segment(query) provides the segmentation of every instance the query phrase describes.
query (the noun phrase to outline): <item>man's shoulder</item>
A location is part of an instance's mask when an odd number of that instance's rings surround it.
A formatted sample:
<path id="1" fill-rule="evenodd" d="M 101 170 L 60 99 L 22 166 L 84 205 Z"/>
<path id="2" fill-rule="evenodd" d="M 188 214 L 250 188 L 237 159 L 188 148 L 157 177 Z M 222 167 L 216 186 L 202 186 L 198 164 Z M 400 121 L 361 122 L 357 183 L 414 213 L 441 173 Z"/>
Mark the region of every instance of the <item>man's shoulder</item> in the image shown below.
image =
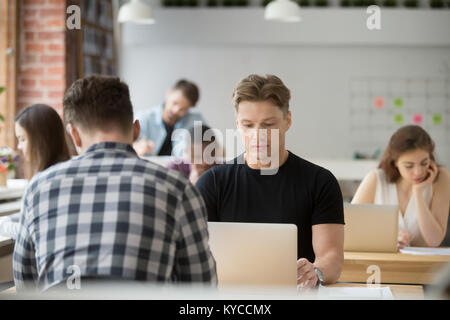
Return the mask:
<path id="1" fill-rule="evenodd" d="M 113 165 L 121 165 L 123 168 L 123 177 L 131 178 L 135 177 L 143 181 L 144 185 L 153 185 L 166 191 L 178 193 L 184 191 L 189 181 L 184 175 L 174 170 L 170 170 L 156 163 L 137 157 L 124 157 L 126 158 L 116 159 Z M 121 176 L 122 172 L 116 172 L 113 174 L 108 175 L 107 165 L 100 159 L 85 158 L 81 155 L 65 162 L 59 163 L 35 175 L 29 185 L 29 192 L 33 192 L 43 185 L 49 182 L 67 179 L 79 179 L 88 178 Z M 98 169 L 98 175 L 95 173 Z"/>
<path id="2" fill-rule="evenodd" d="M 312 162 L 294 154 L 294 153 L 290 152 L 290 156 L 292 156 L 292 161 L 294 165 L 298 168 L 304 173 L 311 177 L 323 179 L 335 179 L 334 175 L 332 174 L 330 170 L 326 168 Z"/>
<path id="3" fill-rule="evenodd" d="M 139 110 L 135 112 L 136 114 L 136 118 L 142 121 L 143 120 L 145 119 L 154 117 L 160 114 L 161 114 L 162 106 L 163 105 L 156 105 L 149 108 Z"/>
<path id="4" fill-rule="evenodd" d="M 191 107 L 188 111 L 182 118 L 180 122 L 183 123 L 184 126 L 188 126 L 190 127 L 194 124 L 191 122 L 196 121 L 200 121 L 204 122 L 204 119 L 200 110 L 196 109 L 196 107 Z"/>

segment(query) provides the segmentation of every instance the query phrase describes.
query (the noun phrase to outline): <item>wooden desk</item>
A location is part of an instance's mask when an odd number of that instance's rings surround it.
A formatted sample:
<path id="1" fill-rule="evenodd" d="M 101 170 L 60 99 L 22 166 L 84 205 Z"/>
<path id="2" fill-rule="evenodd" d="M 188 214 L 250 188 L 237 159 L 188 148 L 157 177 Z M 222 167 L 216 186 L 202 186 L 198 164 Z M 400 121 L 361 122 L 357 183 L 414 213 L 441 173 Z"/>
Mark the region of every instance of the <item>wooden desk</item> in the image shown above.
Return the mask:
<path id="1" fill-rule="evenodd" d="M 3 283 L 13 281 L 13 271 L 12 267 L 13 263 L 12 262 L 13 256 L 14 244 L 13 240 L 9 239 L 9 240 L 4 241 L 0 247 L 0 283 Z"/>
<path id="2" fill-rule="evenodd" d="M 424 294 L 423 287 L 420 285 L 385 285 L 381 284 L 380 287 L 389 287 L 393 295 L 396 300 L 424 300 Z M 338 283 L 331 285 L 326 286 L 328 287 L 365 287 L 367 284 L 357 283 Z"/>
<path id="3" fill-rule="evenodd" d="M 423 287 L 419 285 L 420 286 L 414 285 L 379 285 L 382 287 L 389 287 L 393 295 L 396 300 L 424 300 L 424 294 Z M 328 287 L 365 287 L 365 284 L 345 283 L 338 283 L 331 285 L 326 286 Z M 0 298 L 2 294 L 3 295 L 7 295 L 12 298 L 16 293 L 16 287 L 12 287 L 8 289 L 0 292 Z"/>
<path id="4" fill-rule="evenodd" d="M 373 274 L 367 272 L 367 268 L 371 265 L 375 265 L 379 267 L 381 272 L 381 283 L 385 284 L 389 283 L 396 284 L 430 284 L 438 271 L 448 263 L 450 262 L 450 256 L 413 255 L 398 253 L 374 253 L 352 252 L 344 252 L 344 264 L 339 282 L 357 282 L 366 283 L 368 278 Z"/>

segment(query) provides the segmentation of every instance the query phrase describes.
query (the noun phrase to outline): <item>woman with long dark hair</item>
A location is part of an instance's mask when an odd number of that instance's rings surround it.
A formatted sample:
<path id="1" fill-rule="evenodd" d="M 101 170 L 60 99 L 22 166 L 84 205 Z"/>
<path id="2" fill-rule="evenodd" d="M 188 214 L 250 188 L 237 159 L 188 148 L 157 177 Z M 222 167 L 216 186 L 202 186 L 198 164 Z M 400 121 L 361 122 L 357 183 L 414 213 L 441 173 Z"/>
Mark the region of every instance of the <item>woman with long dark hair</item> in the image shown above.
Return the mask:
<path id="1" fill-rule="evenodd" d="M 379 164 L 378 169 L 372 171 L 364 178 L 351 203 L 391 204 L 399 206 L 399 228 L 398 243 L 399 249 L 407 246 L 436 247 L 440 245 L 446 235 L 447 223 L 449 214 L 450 196 L 450 173 L 444 166 L 437 166 L 434 153 L 435 144 L 426 131 L 419 126 L 409 125 L 401 128 L 393 134 Z"/>
<path id="2" fill-rule="evenodd" d="M 26 178 L 30 179 L 37 173 L 44 170 L 57 163 L 70 159 L 69 150 L 65 138 L 65 132 L 63 123 L 60 117 L 56 111 L 48 105 L 40 104 L 36 104 L 27 107 L 20 111 L 15 118 L 15 133 L 18 140 L 18 150 L 20 150 L 25 160 L 26 170 Z M 0 218 L 0 235 L 15 238 L 17 234 L 17 230 L 20 213 L 9 216 Z"/>

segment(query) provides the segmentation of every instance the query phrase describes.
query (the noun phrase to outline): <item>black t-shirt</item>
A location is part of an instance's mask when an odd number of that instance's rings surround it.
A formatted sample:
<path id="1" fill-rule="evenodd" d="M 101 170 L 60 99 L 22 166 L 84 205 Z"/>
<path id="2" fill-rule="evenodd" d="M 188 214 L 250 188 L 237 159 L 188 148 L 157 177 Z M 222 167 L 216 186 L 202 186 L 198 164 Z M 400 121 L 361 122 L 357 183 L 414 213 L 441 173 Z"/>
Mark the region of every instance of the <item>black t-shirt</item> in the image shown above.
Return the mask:
<path id="1" fill-rule="evenodd" d="M 166 136 L 164 141 L 158 153 L 159 156 L 163 156 L 167 155 L 170 156 L 172 152 L 172 143 L 171 138 L 174 128 L 174 127 L 169 125 L 164 121 L 163 121 L 166 131 Z"/>
<path id="2" fill-rule="evenodd" d="M 314 262 L 315 257 L 312 245 L 312 225 L 329 223 L 344 224 L 343 203 L 341 191 L 337 181 L 330 171 L 305 160 L 289 152 L 288 158 L 275 175 L 261 175 L 260 170 L 252 169 L 242 161 L 243 155 L 225 164 L 213 167 L 202 175 L 195 185 L 202 195 L 207 208 L 209 221 L 232 222 L 287 223 L 298 225 L 298 258 L 307 258 L 310 262 Z"/>

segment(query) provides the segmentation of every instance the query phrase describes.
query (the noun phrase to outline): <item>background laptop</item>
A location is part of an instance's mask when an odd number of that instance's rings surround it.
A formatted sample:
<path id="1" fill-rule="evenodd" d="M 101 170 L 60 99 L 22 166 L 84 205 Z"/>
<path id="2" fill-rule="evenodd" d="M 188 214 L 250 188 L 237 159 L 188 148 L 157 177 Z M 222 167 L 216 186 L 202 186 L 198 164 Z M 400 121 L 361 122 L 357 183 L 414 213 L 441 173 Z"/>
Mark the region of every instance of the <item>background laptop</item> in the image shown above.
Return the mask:
<path id="1" fill-rule="evenodd" d="M 344 247 L 344 251 L 375 252 L 397 252 L 398 222 L 398 206 L 386 205 L 360 204 L 346 204 L 344 206 L 345 224 Z"/>
<path id="2" fill-rule="evenodd" d="M 208 222 L 210 248 L 216 261 L 219 287 L 245 286 L 284 287 L 291 287 L 295 289 L 297 285 L 297 270 L 296 266 L 297 256 L 297 227 L 292 224 L 239 223 L 217 222 Z"/>

